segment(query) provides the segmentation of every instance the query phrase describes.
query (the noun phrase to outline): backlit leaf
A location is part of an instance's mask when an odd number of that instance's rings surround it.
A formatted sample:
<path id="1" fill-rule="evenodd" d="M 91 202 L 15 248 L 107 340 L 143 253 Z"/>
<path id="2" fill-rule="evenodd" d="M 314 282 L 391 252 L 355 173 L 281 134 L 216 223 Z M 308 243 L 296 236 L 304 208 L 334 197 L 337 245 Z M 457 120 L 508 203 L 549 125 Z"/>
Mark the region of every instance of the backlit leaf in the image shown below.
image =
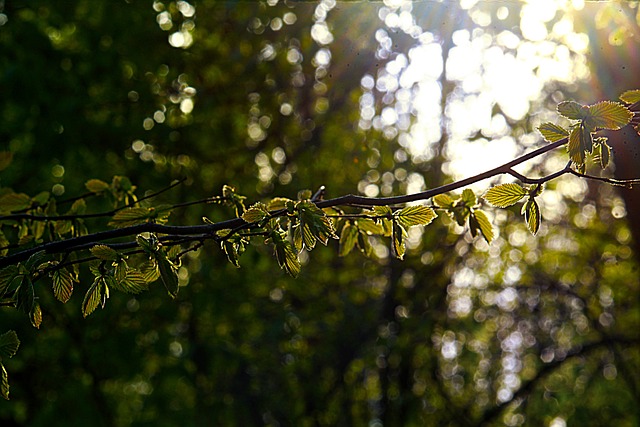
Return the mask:
<path id="1" fill-rule="evenodd" d="M 365 256 L 370 257 L 372 252 L 372 246 L 370 242 L 369 238 L 367 234 L 359 230 L 356 243 L 359 249 Z"/>
<path id="2" fill-rule="evenodd" d="M 10 288 L 11 285 L 18 276 L 19 270 L 16 265 L 10 265 L 0 270 L 0 298 L 4 297 L 4 296 Z"/>
<path id="3" fill-rule="evenodd" d="M 618 130 L 628 124 L 634 115 L 625 107 L 620 103 L 609 101 L 602 101 L 590 106 L 589 107 L 589 116 L 588 120 L 594 127 L 603 129 Z"/>
<path id="4" fill-rule="evenodd" d="M 77 278 L 70 272 L 67 269 L 63 268 L 61 269 L 55 270 L 52 274 L 53 289 L 55 297 L 61 302 L 66 303 L 70 298 L 73 292 L 74 282 L 77 282 Z"/>
<path id="5" fill-rule="evenodd" d="M 495 186 L 489 189 L 484 196 L 485 200 L 492 205 L 496 207 L 503 208 L 513 205 L 522 199 L 527 194 L 527 190 L 515 183 L 508 183 Z"/>
<path id="6" fill-rule="evenodd" d="M 581 120 L 588 115 L 588 108 L 576 102 L 572 101 L 565 101 L 558 104 L 557 109 L 558 113 L 567 118 L 573 120 Z"/>
<path id="7" fill-rule="evenodd" d="M 166 257 L 162 255 L 157 255 L 156 259 L 160 274 L 160 277 L 167 291 L 172 298 L 176 298 L 179 290 L 179 283 L 177 273 L 174 268 L 172 264 Z"/>
<path id="8" fill-rule="evenodd" d="M 269 211 L 285 209 L 287 208 L 287 204 L 293 202 L 292 200 L 287 198 L 281 197 L 276 197 L 272 199 L 271 199 L 268 204 L 268 209 Z"/>
<path id="9" fill-rule="evenodd" d="M 620 95 L 620 99 L 624 102 L 628 104 L 633 104 L 639 102 L 640 102 L 640 89 L 635 89 L 633 90 L 629 90 Z M 639 17 L 640 15 L 640 8 L 639 10 Z"/>
<path id="10" fill-rule="evenodd" d="M 607 138 L 601 137 L 596 139 L 597 143 L 595 153 L 598 159 L 601 169 L 605 169 L 609 163 L 610 159 L 610 147 L 606 142 Z"/>
<path id="11" fill-rule="evenodd" d="M 546 141 L 551 142 L 555 142 L 560 140 L 568 136 L 569 132 L 563 128 L 555 124 L 550 122 L 546 122 L 539 126 L 538 130 L 542 135 Z"/>
<path id="12" fill-rule="evenodd" d="M 155 212 L 151 208 L 135 207 L 128 208 L 118 211 L 112 218 L 108 225 L 118 228 L 131 226 L 146 222 L 153 217 Z"/>
<path id="13" fill-rule="evenodd" d="M 384 234 L 384 229 L 381 222 L 377 222 L 371 219 L 365 218 L 359 218 L 356 222 L 358 229 L 368 234 L 375 235 L 380 235 Z"/>
<path id="14" fill-rule="evenodd" d="M 11 330 L 0 335 L 0 358 L 10 358 L 14 356 L 19 348 L 20 342 L 17 335 L 15 331 Z"/>
<path id="15" fill-rule="evenodd" d="M 91 253 L 96 257 L 102 260 L 109 261 L 115 261 L 118 257 L 118 252 L 110 247 L 102 244 L 99 244 L 94 246 L 90 249 Z"/>
<path id="16" fill-rule="evenodd" d="M 479 230 L 487 242 L 487 243 L 491 243 L 493 239 L 494 235 L 492 226 L 485 213 L 479 210 L 475 210 L 472 214 L 476 221 L 477 227 L 478 225 Z"/>
<path id="17" fill-rule="evenodd" d="M 9 391 L 8 374 L 3 364 L 1 362 L 0 364 L 0 394 L 1 392 L 3 398 L 7 400 L 9 400 Z"/>
<path id="18" fill-rule="evenodd" d="M 31 198 L 27 194 L 21 193 L 8 193 L 0 197 L 0 212 L 7 213 L 24 210 L 31 206 Z"/>
<path id="19" fill-rule="evenodd" d="M 541 220 L 539 207 L 537 203 L 534 199 L 530 199 L 523 207 L 522 211 L 524 215 L 525 221 L 530 232 L 534 235 L 538 232 L 540 225 Z"/>
<path id="20" fill-rule="evenodd" d="M 270 215 L 267 209 L 267 206 L 262 203 L 256 203 L 246 210 L 242 215 L 242 219 L 248 223 L 252 223 L 261 221 Z"/>
<path id="21" fill-rule="evenodd" d="M 144 291 L 148 290 L 149 285 L 145 277 L 138 270 L 129 269 L 126 274 L 125 278 L 120 281 L 116 281 L 113 288 L 119 291 L 132 294 L 138 294 Z"/>
<path id="22" fill-rule="evenodd" d="M 355 245 L 357 241 L 359 231 L 357 227 L 353 225 L 349 222 L 347 222 L 342 229 L 339 241 L 339 256 L 345 256 L 351 252 Z"/>
<path id="23" fill-rule="evenodd" d="M 465 205 L 470 207 L 475 205 L 477 202 L 477 198 L 474 192 L 470 189 L 464 189 L 460 197 L 460 199 Z"/>
<path id="24" fill-rule="evenodd" d="M 452 198 L 449 196 L 445 194 L 439 194 L 441 195 L 437 195 L 432 198 L 434 204 L 438 207 L 444 208 L 448 208 L 452 207 L 454 202 Z"/>
<path id="25" fill-rule="evenodd" d="M 0 257 L 8 255 L 8 251 L 10 243 L 2 231 L 0 231 Z"/>
<path id="26" fill-rule="evenodd" d="M 275 231 L 271 234 L 277 261 L 279 265 L 292 276 L 295 277 L 299 274 L 301 266 L 295 249 L 292 244 L 279 233 Z"/>
<path id="27" fill-rule="evenodd" d="M 150 283 L 156 281 L 160 276 L 159 268 L 155 260 L 150 260 L 138 266 L 140 272 L 144 278 L 146 282 Z"/>
<path id="28" fill-rule="evenodd" d="M 26 276 L 22 276 L 20 285 L 16 291 L 16 307 L 25 313 L 30 313 L 33 308 L 35 300 L 35 295 L 34 291 L 33 284 L 30 278 Z"/>
<path id="29" fill-rule="evenodd" d="M 100 193 L 110 188 L 109 184 L 101 180 L 97 179 L 90 179 L 85 183 L 85 187 L 91 192 L 96 193 Z"/>
<path id="30" fill-rule="evenodd" d="M 392 251 L 395 257 L 402 260 L 406 251 L 406 247 L 404 239 L 406 232 L 404 228 L 399 224 L 395 221 L 393 221 L 392 244 Z"/>
<path id="31" fill-rule="evenodd" d="M 395 212 L 394 216 L 397 220 L 405 229 L 417 225 L 428 225 L 438 216 L 433 209 L 427 206 L 416 205 L 414 206 L 408 206 L 399 211 Z"/>
<path id="32" fill-rule="evenodd" d="M 33 307 L 30 313 L 30 320 L 33 326 L 38 330 L 42 322 L 42 312 L 39 304 L 36 302 Z"/>
<path id="33" fill-rule="evenodd" d="M 99 276 L 95 278 L 93 283 L 88 290 L 83 300 L 82 305 L 82 313 L 85 318 L 91 314 L 101 303 L 104 303 L 103 295 L 106 285 L 102 276 Z"/>
<path id="34" fill-rule="evenodd" d="M 570 158 L 575 164 L 580 165 L 584 164 L 585 158 L 585 154 L 584 149 L 581 142 L 582 138 L 582 134 L 580 126 L 575 126 L 572 130 L 569 136 L 569 141 L 567 149 L 569 153 Z"/>

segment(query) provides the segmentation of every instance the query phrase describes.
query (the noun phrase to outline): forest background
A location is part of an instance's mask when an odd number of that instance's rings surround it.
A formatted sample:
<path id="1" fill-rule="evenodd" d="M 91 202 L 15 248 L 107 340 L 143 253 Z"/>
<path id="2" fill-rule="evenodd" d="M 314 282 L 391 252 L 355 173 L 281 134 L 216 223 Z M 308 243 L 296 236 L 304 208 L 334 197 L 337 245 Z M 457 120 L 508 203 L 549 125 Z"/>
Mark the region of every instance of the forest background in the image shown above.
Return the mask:
<path id="1" fill-rule="evenodd" d="M 181 183 L 144 202 L 173 205 L 168 224 L 193 225 L 235 218 L 233 206 L 192 202 L 222 195 L 225 184 L 247 197 L 246 206 L 280 196 L 295 200 L 300 190 L 325 187 L 325 199 L 352 193 L 375 197 L 416 193 L 479 173 L 547 144 L 535 128 L 548 121 L 567 127 L 570 122 L 556 113 L 556 104 L 570 99 L 589 105 L 638 88 L 639 56 L 638 2 L 533 1 L 529 2 L 455 1 L 313 2 L 55 1 L 0 1 L 0 191 L 55 197 L 61 213 L 99 180 L 143 197 Z M 0 402 L 2 425 L 271 425 L 467 426 L 484 425 L 637 425 L 640 378 L 639 295 L 640 192 L 568 175 L 547 183 L 539 198 L 542 224 L 533 236 L 516 208 L 496 209 L 478 200 L 494 226 L 491 244 L 441 213 L 430 226 L 409 228 L 403 261 L 396 259 L 387 239 L 372 239 L 369 258 L 356 250 L 342 258 L 337 241 L 300 254 L 301 271 L 295 279 L 286 274 L 260 236 L 244 250 L 237 269 L 213 241 L 185 254 L 177 273 L 181 292 L 170 299 L 160 281 L 138 295 L 112 291 L 105 306 L 84 319 L 81 304 L 93 278 L 84 266 L 68 303 L 59 303 L 44 278 L 34 286 L 43 321 L 38 329 L 9 303 L 0 308 L 1 331 L 14 330 L 22 343 L 14 357 L 1 360 L 8 374 L 12 400 Z M 586 171 L 620 179 L 639 178 L 638 134 L 630 126 L 610 135 L 612 162 L 603 172 L 589 159 Z M 542 177 L 563 168 L 569 158 L 562 147 L 518 167 L 519 174 Z M 90 214 L 114 208 L 106 197 L 86 197 Z M 515 181 L 503 175 L 471 186 L 480 197 L 491 185 Z M 107 218 L 86 219 L 87 228 L 108 229 Z M 1 222 L 8 236 L 16 222 Z"/>

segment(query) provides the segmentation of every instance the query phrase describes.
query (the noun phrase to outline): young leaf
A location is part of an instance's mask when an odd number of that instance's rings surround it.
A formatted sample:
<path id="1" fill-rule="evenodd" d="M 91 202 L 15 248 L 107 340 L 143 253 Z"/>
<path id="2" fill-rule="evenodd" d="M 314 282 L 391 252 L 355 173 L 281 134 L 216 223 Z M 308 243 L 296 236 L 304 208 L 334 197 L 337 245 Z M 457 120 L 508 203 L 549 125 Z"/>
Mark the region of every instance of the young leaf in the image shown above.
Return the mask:
<path id="1" fill-rule="evenodd" d="M 326 215 L 324 211 L 311 202 L 307 202 L 303 201 L 298 204 L 298 212 L 299 226 L 301 230 L 303 242 L 308 249 L 312 249 L 317 239 L 326 246 L 329 238 L 337 238 L 332 223 Z"/>
<path id="2" fill-rule="evenodd" d="M 241 241 L 240 243 L 234 242 L 227 240 L 221 241 L 221 246 L 226 255 L 228 259 L 236 268 L 240 268 L 239 261 L 239 257 L 240 253 L 244 250 L 244 245 Z"/>
<path id="3" fill-rule="evenodd" d="M 0 212 L 7 213 L 24 210 L 30 207 L 32 202 L 31 198 L 27 194 L 21 193 L 7 193 L 0 197 Z"/>
<path id="4" fill-rule="evenodd" d="M 450 208 L 452 207 L 454 202 L 452 198 L 449 196 L 445 194 L 439 194 L 441 195 L 437 195 L 432 198 L 433 202 L 437 207 L 444 208 Z"/>
<path id="5" fill-rule="evenodd" d="M 399 223 L 406 229 L 415 225 L 428 225 L 438 216 L 433 209 L 427 206 L 422 206 L 416 205 L 414 206 L 408 206 L 399 211 L 395 212 L 394 216 Z"/>
<path id="6" fill-rule="evenodd" d="M 13 282 L 19 275 L 19 270 L 18 266 L 14 265 L 10 265 L 0 270 L 0 298 L 4 297 Z"/>
<path id="7" fill-rule="evenodd" d="M 73 292 L 74 282 L 77 282 L 77 278 L 70 272 L 67 269 L 63 268 L 62 269 L 56 270 L 52 273 L 53 290 L 56 298 L 63 303 L 66 303 L 70 298 Z"/>
<path id="8" fill-rule="evenodd" d="M 363 232 L 372 235 L 380 235 L 384 234 L 384 229 L 381 223 L 375 222 L 374 220 L 366 218 L 360 218 L 356 220 L 357 228 Z"/>
<path id="9" fill-rule="evenodd" d="M 577 165 L 583 165 L 585 160 L 585 155 L 584 148 L 582 142 L 582 134 L 580 126 L 575 126 L 572 130 L 569 136 L 569 141 L 567 149 L 569 153 L 570 159 Z"/>
<path id="10" fill-rule="evenodd" d="M 1 362 L 0 364 L 0 394 L 1 392 L 3 398 L 7 400 L 9 400 L 9 391 L 8 374 L 3 364 Z"/>
<path id="11" fill-rule="evenodd" d="M 82 304 L 82 313 L 85 318 L 91 314 L 102 302 L 103 308 L 106 298 L 104 298 L 106 285 L 102 276 L 97 276 L 85 295 Z"/>
<path id="12" fill-rule="evenodd" d="M 264 219 L 269 216 L 269 213 L 266 206 L 262 203 L 259 202 L 253 205 L 242 214 L 242 218 L 245 222 L 250 223 L 258 222 Z"/>
<path id="13" fill-rule="evenodd" d="M 608 101 L 602 101 L 588 107 L 589 109 L 589 115 L 588 119 L 589 124 L 596 128 L 608 129 L 613 130 L 618 130 L 628 124 L 633 117 L 633 113 L 621 104 L 616 102 Z"/>
<path id="14" fill-rule="evenodd" d="M 0 358 L 9 358 L 13 357 L 16 353 L 19 347 L 20 341 L 15 331 L 11 330 L 0 335 Z"/>
<path id="15" fill-rule="evenodd" d="M 272 199 L 271 199 L 268 204 L 268 210 L 271 211 L 285 209 L 287 208 L 287 204 L 293 202 L 292 200 L 287 198 L 281 197 L 276 197 Z"/>
<path id="16" fill-rule="evenodd" d="M 567 118 L 573 120 L 581 120 L 587 116 L 588 112 L 588 107 L 582 105 L 576 102 L 572 101 L 565 101 L 558 104 L 557 109 L 558 113 Z"/>
<path id="17" fill-rule="evenodd" d="M 155 217 L 156 213 L 153 208 L 131 207 L 118 211 L 112 218 L 108 225 L 113 227 L 120 228 L 131 226 L 138 224 L 147 222 L 151 219 Z"/>
<path id="18" fill-rule="evenodd" d="M 0 231 L 0 257 L 6 256 L 8 253 L 8 251 L 10 243 L 2 231 Z"/>
<path id="19" fill-rule="evenodd" d="M 477 198 L 474 192 L 470 189 L 464 189 L 460 197 L 460 201 L 462 201 L 465 205 L 466 206 L 470 207 L 474 206 L 477 202 Z"/>
<path id="20" fill-rule="evenodd" d="M 115 281 L 113 288 L 119 291 L 132 294 L 138 294 L 144 291 L 148 290 L 148 283 L 145 277 L 138 270 L 129 269 L 126 274 L 125 278 L 120 281 Z"/>
<path id="21" fill-rule="evenodd" d="M 246 197 L 238 194 L 235 188 L 227 185 L 224 185 L 222 190 L 223 196 L 226 200 L 225 204 L 229 205 L 234 207 L 235 211 L 237 217 L 241 217 L 245 210 L 244 201 Z"/>
<path id="22" fill-rule="evenodd" d="M 31 255 L 27 261 L 25 263 L 25 268 L 30 271 L 32 272 L 34 271 L 43 263 L 46 256 L 46 252 L 43 250 L 41 250 Z"/>
<path id="23" fill-rule="evenodd" d="M 596 154 L 600 165 L 602 169 L 605 169 L 609 163 L 610 159 L 610 147 L 606 142 L 606 138 L 602 137 L 597 139 L 598 143 L 596 147 Z"/>
<path id="24" fill-rule="evenodd" d="M 271 237 L 274 244 L 274 248 L 277 261 L 281 268 L 285 269 L 291 276 L 295 277 L 299 274 L 301 266 L 296 252 L 292 244 L 287 240 L 278 232 L 275 231 L 271 233 Z"/>
<path id="25" fill-rule="evenodd" d="M 100 193 L 104 191 L 109 189 L 109 184 L 101 180 L 97 179 L 89 179 L 85 184 L 85 188 L 86 186 L 87 190 L 93 193 Z"/>
<path id="26" fill-rule="evenodd" d="M 619 98 L 624 102 L 628 104 L 633 104 L 639 102 L 640 102 L 640 92 L 639 88 L 634 90 L 630 90 L 626 91 L 622 94 L 621 94 Z"/>
<path id="27" fill-rule="evenodd" d="M 156 259 L 160 274 L 160 277 L 165 287 L 169 294 L 172 298 L 176 298 L 179 290 L 179 283 L 177 273 L 174 268 L 171 262 L 162 254 L 157 254 Z"/>
<path id="28" fill-rule="evenodd" d="M 391 218 L 392 212 L 391 208 L 387 206 L 374 206 L 373 209 L 373 213 L 369 215 L 371 216 L 382 217 Z"/>
<path id="29" fill-rule="evenodd" d="M 118 258 L 118 254 L 115 250 L 108 246 L 100 244 L 94 246 L 90 249 L 91 253 L 96 257 L 102 260 L 109 261 L 114 261 Z"/>
<path id="30" fill-rule="evenodd" d="M 144 234 L 139 234 L 135 237 L 138 244 L 146 253 L 151 254 L 155 254 L 158 250 L 158 240 L 154 233 L 149 233 L 149 238 L 145 237 Z"/>
<path id="31" fill-rule="evenodd" d="M 357 241 L 356 243 L 359 249 L 365 256 L 370 257 L 372 252 L 372 248 L 368 235 L 364 232 L 360 230 L 358 232 Z"/>
<path id="32" fill-rule="evenodd" d="M 33 326 L 38 330 L 42 322 L 42 312 L 39 304 L 36 302 L 33 307 L 30 313 L 30 320 Z"/>
<path id="33" fill-rule="evenodd" d="M 357 241 L 358 237 L 358 228 L 349 222 L 347 222 L 343 227 L 341 233 L 339 241 L 339 256 L 343 257 L 347 255 L 351 252 L 355 245 Z"/>
<path id="34" fill-rule="evenodd" d="M 491 243 L 493 239 L 494 235 L 492 226 L 485 213 L 479 210 L 475 210 L 470 217 L 470 222 L 472 217 L 473 217 L 478 228 L 481 233 L 487 242 L 487 243 Z"/>
<path id="35" fill-rule="evenodd" d="M 540 223 L 540 212 L 539 207 L 537 203 L 534 199 L 530 199 L 523 206 L 522 212 L 524 215 L 525 220 L 528 228 L 533 235 L 535 235 L 539 229 Z"/>
<path id="36" fill-rule="evenodd" d="M 542 135 L 545 140 L 549 142 L 555 142 L 560 140 L 568 136 L 569 132 L 563 128 L 555 124 L 550 122 L 546 122 L 539 126 L 538 130 Z"/>
<path id="37" fill-rule="evenodd" d="M 505 208 L 513 205 L 519 201 L 525 196 L 527 195 L 527 191 L 520 185 L 513 183 L 508 183 L 495 186 L 489 189 L 484 196 L 485 200 L 493 206 L 501 208 Z"/>
<path id="38" fill-rule="evenodd" d="M 160 276 L 158 265 L 154 260 L 150 260 L 137 267 L 147 283 L 155 282 Z"/>
<path id="39" fill-rule="evenodd" d="M 30 278 L 26 276 L 21 276 L 21 283 L 17 289 L 15 294 L 16 300 L 16 307 L 25 313 L 30 313 L 33 308 L 35 300 L 35 295 L 34 291 L 33 284 Z"/>
<path id="40" fill-rule="evenodd" d="M 393 221 L 392 231 L 393 229 L 392 238 L 392 252 L 398 259 L 402 260 L 404 256 L 406 250 L 406 246 L 404 240 L 406 233 L 405 229 L 397 222 Z"/>

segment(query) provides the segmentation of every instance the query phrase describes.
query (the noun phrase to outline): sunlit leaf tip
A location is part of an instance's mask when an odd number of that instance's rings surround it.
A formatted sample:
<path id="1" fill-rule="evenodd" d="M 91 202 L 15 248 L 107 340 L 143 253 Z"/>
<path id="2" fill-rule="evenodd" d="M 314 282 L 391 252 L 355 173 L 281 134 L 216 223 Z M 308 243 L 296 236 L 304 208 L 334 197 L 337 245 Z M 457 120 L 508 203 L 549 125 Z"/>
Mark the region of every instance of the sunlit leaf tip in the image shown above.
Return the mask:
<path id="1" fill-rule="evenodd" d="M 628 104 L 634 104 L 638 102 L 640 102 L 640 89 L 635 89 L 633 90 L 628 90 L 623 93 L 620 95 L 620 99 L 624 102 Z"/>

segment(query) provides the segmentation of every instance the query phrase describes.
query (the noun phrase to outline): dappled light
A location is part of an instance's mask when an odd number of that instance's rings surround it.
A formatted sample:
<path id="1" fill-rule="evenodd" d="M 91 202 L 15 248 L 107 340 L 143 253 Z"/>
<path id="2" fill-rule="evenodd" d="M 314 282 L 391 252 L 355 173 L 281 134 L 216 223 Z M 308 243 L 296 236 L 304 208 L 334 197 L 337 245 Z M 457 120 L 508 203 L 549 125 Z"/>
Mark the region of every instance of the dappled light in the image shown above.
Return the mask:
<path id="1" fill-rule="evenodd" d="M 0 407 L 0 420 L 8 425 L 360 425 L 509 426 L 632 425 L 640 416 L 637 405 L 640 373 L 638 298 L 640 287 L 640 161 L 639 134 L 640 8 L 637 2 L 616 3 L 575 0 L 488 1 L 478 0 L 352 2 L 343 0 L 238 2 L 163 0 L 102 5 L 82 1 L 16 5 L 0 1 L 0 86 L 4 99 L 0 115 L 0 395 L 11 400 Z"/>

